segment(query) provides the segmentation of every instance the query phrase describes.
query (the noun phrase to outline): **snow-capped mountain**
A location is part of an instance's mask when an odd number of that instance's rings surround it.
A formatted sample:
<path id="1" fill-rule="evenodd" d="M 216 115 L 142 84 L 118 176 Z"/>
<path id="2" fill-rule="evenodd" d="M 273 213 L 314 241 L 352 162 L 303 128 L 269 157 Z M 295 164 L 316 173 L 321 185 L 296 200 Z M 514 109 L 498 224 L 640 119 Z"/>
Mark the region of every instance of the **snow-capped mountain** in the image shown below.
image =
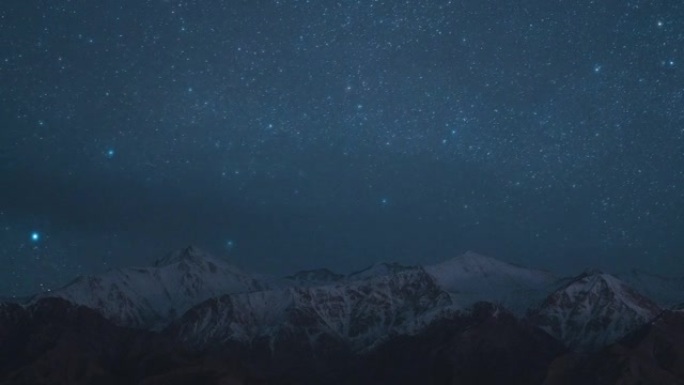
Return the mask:
<path id="1" fill-rule="evenodd" d="M 295 287 L 259 292 L 227 295 L 210 300 L 192 309 L 172 326 L 173 334 L 190 344 L 202 347 L 218 343 L 237 342 L 248 345 L 260 340 L 267 340 L 271 349 L 294 343 L 303 344 L 312 349 L 329 344 L 337 344 L 356 351 L 367 349 L 393 335 L 415 333 L 440 317 L 456 313 L 458 309 L 453 307 L 448 295 L 442 291 L 422 268 L 367 279 L 317 287 Z"/>
<path id="2" fill-rule="evenodd" d="M 210 298 L 231 293 L 249 292 L 264 289 L 264 283 L 221 260 L 213 258 L 194 247 L 189 247 L 170 254 L 156 261 L 153 267 L 115 269 L 100 275 L 86 276 L 79 277 L 63 288 L 36 296 L 31 302 L 48 297 L 56 297 L 97 310 L 101 314 L 118 325 L 154 329 L 162 327 L 183 314 L 187 310 L 198 303 Z"/>
<path id="3" fill-rule="evenodd" d="M 425 267 L 426 271 L 433 277 L 441 289 L 450 293 L 453 301 L 463 306 L 467 306 L 480 301 L 487 301 L 501 304 L 517 315 L 522 315 L 530 307 L 542 301 L 549 292 L 554 289 L 558 278 L 549 272 L 524 268 L 489 257 L 472 252 L 469 252 L 441 263 Z"/>
<path id="4" fill-rule="evenodd" d="M 656 304 L 613 276 L 596 271 L 590 271 L 579 276 L 550 295 L 532 317 L 538 326 L 573 350 L 593 350 L 607 345 L 638 329 L 656 317 L 662 311 Z"/>
<path id="5" fill-rule="evenodd" d="M 266 291 L 228 295 L 208 301 L 194 308 L 175 324 L 176 332 L 183 340 L 202 346 L 220 341 L 248 344 L 260 339 L 268 339 L 271 345 L 277 345 L 279 340 L 305 339 L 309 346 L 321 345 L 323 341 L 335 340 L 356 350 L 366 349 L 393 334 L 413 334 L 439 317 L 462 311 L 481 301 L 490 301 L 509 306 L 522 313 L 533 301 L 541 301 L 557 278 L 550 273 L 522 268 L 470 252 L 446 262 L 424 268 L 393 263 L 379 263 L 344 277 L 324 269 L 303 272 L 287 278 L 302 284 L 292 287 Z"/>
<path id="6" fill-rule="evenodd" d="M 642 294 L 653 300 L 661 307 L 668 308 L 675 306 L 684 302 L 684 278 L 680 277 L 666 277 L 632 269 L 630 273 L 618 276 L 620 279 L 628 284 Z"/>
<path id="7" fill-rule="evenodd" d="M 366 349 L 392 335 L 414 333 L 445 314 L 450 316 L 482 301 L 498 304 L 520 316 L 533 309 L 530 316 L 538 326 L 573 349 L 590 349 L 608 344 L 647 322 L 661 310 L 657 305 L 613 276 L 595 272 L 572 279 L 560 280 L 551 273 L 521 267 L 471 252 L 428 267 L 406 266 L 395 263 L 379 263 L 346 276 L 324 269 L 304 271 L 285 278 L 277 278 L 248 274 L 193 247 L 189 247 L 157 260 L 152 267 L 116 269 L 100 275 L 79 277 L 64 288 L 35 296 L 29 304 L 44 298 L 56 297 L 93 309 L 117 325 L 159 330 L 172 323 L 179 337 L 191 345 L 204 346 L 217 342 L 235 342 L 246 344 L 267 340 L 272 344 L 298 340 L 312 348 L 333 341 L 354 350 Z M 640 284 L 640 292 L 680 304 L 684 296 L 679 295 L 679 280 L 663 280 L 653 276 L 634 274 L 631 280 Z"/>
<path id="8" fill-rule="evenodd" d="M 580 372 L 591 378 L 614 373 L 618 364 L 634 383 L 665 373 L 667 380 L 643 383 L 674 383 L 671 378 L 684 378 L 684 373 L 666 372 L 678 364 L 684 306 L 677 281 L 637 273 L 630 279 L 640 285 L 641 294 L 614 276 L 594 271 L 561 280 L 547 272 L 524 268 L 472 253 L 424 268 L 383 262 L 347 276 L 324 269 L 304 271 L 284 278 L 247 274 L 192 247 L 162 257 L 152 267 L 119 269 L 104 274 L 80 278 L 61 289 L 36 296 L 27 303 L 0 302 L 0 383 L 71 383 L 80 375 L 89 384 L 106 374 L 112 383 L 137 383 L 148 377 L 152 383 L 179 377 L 200 383 L 210 376 L 230 384 L 252 372 L 255 379 L 288 379 L 277 383 L 450 384 L 457 382 L 485 384 L 578 383 L 564 380 Z M 663 313 L 643 292 L 681 304 Z M 610 360 L 579 360 L 574 357 L 595 357 L 585 352 L 605 347 L 612 355 Z M 38 381 L 34 373 L 47 373 Z M 527 309 L 528 317 L 519 317 Z"/>

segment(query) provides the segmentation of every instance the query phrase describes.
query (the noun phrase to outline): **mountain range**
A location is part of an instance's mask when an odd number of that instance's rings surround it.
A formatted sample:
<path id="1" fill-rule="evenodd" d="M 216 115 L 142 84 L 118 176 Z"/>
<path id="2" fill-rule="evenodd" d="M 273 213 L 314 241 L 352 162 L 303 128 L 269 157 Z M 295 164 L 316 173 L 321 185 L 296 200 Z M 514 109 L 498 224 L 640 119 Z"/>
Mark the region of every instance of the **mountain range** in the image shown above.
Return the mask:
<path id="1" fill-rule="evenodd" d="M 0 384 L 87 383 L 255 383 L 274 384 L 305 383 L 490 384 L 501 383 L 539 384 L 608 383 L 684 384 L 684 312 L 675 305 L 684 303 L 684 280 L 661 277 L 635 271 L 621 277 L 590 269 L 577 277 L 560 277 L 545 271 L 529 269 L 470 252 L 428 267 L 383 263 L 346 275 L 323 269 L 304 271 L 283 278 L 248 273 L 190 246 L 159 259 L 152 266 L 117 269 L 98 275 L 79 277 L 61 289 L 37 294 L 25 302 L 0 302 Z"/>

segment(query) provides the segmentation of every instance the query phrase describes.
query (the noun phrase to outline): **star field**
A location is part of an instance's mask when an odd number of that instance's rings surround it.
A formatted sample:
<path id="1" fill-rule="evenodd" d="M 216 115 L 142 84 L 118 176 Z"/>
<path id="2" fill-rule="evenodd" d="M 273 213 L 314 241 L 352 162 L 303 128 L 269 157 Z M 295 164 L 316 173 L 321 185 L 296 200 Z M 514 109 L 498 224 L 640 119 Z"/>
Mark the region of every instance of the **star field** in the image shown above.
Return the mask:
<path id="1" fill-rule="evenodd" d="M 3 180 L 0 195 L 0 295 L 21 295 L 63 284 L 74 276 L 119 266 L 144 265 L 168 250 L 194 243 L 249 269 L 284 274 L 296 269 L 326 266 L 340 270 L 356 269 L 382 259 L 425 264 L 471 249 L 506 260 L 569 273 L 590 265 L 613 270 L 637 267 L 659 273 L 683 273 L 684 209 L 684 6 L 676 2 L 512 1 L 139 1 L 125 0 L 110 4 L 74 2 L 12 2 L 0 5 L 0 172 Z"/>

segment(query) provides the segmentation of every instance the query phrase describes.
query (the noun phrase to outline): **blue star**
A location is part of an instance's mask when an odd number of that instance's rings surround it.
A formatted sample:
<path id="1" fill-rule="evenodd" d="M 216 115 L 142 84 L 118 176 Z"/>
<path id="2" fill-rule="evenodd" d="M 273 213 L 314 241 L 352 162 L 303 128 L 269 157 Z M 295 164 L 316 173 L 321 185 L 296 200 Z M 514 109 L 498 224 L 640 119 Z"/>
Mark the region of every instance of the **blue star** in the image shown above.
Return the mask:
<path id="1" fill-rule="evenodd" d="M 40 239 L 40 233 L 39 233 L 35 231 L 31 233 L 30 237 L 32 242 L 38 242 Z"/>
<path id="2" fill-rule="evenodd" d="M 110 148 L 106 152 L 106 157 L 110 159 L 112 159 L 115 155 L 115 150 Z"/>

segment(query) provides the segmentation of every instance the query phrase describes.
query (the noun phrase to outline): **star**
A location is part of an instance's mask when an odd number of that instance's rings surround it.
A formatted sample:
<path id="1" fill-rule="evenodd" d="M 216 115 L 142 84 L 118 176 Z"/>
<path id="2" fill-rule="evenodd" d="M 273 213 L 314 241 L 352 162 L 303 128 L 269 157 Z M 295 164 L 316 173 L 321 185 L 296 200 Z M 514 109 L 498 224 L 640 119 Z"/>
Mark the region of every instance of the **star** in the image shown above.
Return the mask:
<path id="1" fill-rule="evenodd" d="M 515 24 L 503 8 L 490 9 L 485 2 L 467 2 L 467 13 L 447 5 L 448 0 L 414 7 L 368 2 L 372 9 L 358 8 L 358 2 L 277 2 L 277 12 L 262 12 L 253 1 L 234 9 L 201 2 L 158 2 L 126 12 L 108 1 L 97 10 L 71 2 L 68 9 L 82 17 L 64 19 L 61 7 L 31 7 L 3 18 L 3 27 L 20 32 L 0 57 L 0 70 L 7 77 L 0 146 L 0 172 L 9 187 L 0 200 L 11 202 L 12 216 L 0 215 L 0 234 L 25 246 L 24 253 L 63 252 L 79 273 L 102 267 L 85 256 L 112 250 L 111 265 L 143 264 L 132 257 L 184 243 L 212 245 L 225 255 L 248 255 L 256 270 L 278 253 L 277 266 L 316 268 L 338 262 L 316 259 L 342 257 L 341 269 L 356 269 L 379 250 L 401 258 L 408 249 L 396 241 L 387 249 L 381 237 L 375 237 L 377 219 L 402 221 L 402 231 L 420 233 L 410 254 L 421 255 L 420 247 L 445 255 L 487 239 L 487 248 L 514 259 L 517 255 L 559 256 L 544 263 L 560 268 L 585 268 L 566 256 L 577 242 L 592 250 L 604 250 L 604 237 L 618 255 L 627 244 L 619 229 L 628 229 L 635 262 L 642 249 L 676 256 L 684 221 L 676 206 L 682 202 L 684 128 L 677 106 L 684 96 L 681 85 L 681 26 L 672 18 L 682 13 L 675 1 L 655 7 L 615 7 L 597 13 L 589 3 L 572 7 L 580 24 L 567 24 L 564 7 L 550 7 L 541 21 L 536 12 L 516 14 Z M 13 277 L 13 268 L 0 272 L 0 298 L 9 290 L 29 291 L 43 279 L 42 270 L 26 268 L 27 281 Z M 104 15 L 125 19 L 145 33 L 138 45 L 131 30 L 83 29 L 83 22 Z M 270 239 L 299 239 L 308 232 L 322 238 L 295 242 L 282 250 Z M 473 234 L 435 245 L 457 228 Z M 642 220 L 647 209 L 663 225 L 656 230 Z M 468 14 L 488 13 L 488 24 L 470 22 Z M 0 258 L 14 258 L 15 250 L 0 243 Z M 344 245 L 330 253 L 319 253 L 319 245 Z M 358 237 L 369 241 L 361 249 L 346 241 Z M 25 28 L 27 18 L 41 20 L 40 28 Z M 540 232 L 540 242 L 517 242 Z M 154 225 L 154 236 L 138 236 Z M 671 264 L 684 274 L 684 267 L 672 258 Z M 110 232 L 126 229 L 116 241 Z M 195 15 L 211 15 L 192 25 Z"/>

